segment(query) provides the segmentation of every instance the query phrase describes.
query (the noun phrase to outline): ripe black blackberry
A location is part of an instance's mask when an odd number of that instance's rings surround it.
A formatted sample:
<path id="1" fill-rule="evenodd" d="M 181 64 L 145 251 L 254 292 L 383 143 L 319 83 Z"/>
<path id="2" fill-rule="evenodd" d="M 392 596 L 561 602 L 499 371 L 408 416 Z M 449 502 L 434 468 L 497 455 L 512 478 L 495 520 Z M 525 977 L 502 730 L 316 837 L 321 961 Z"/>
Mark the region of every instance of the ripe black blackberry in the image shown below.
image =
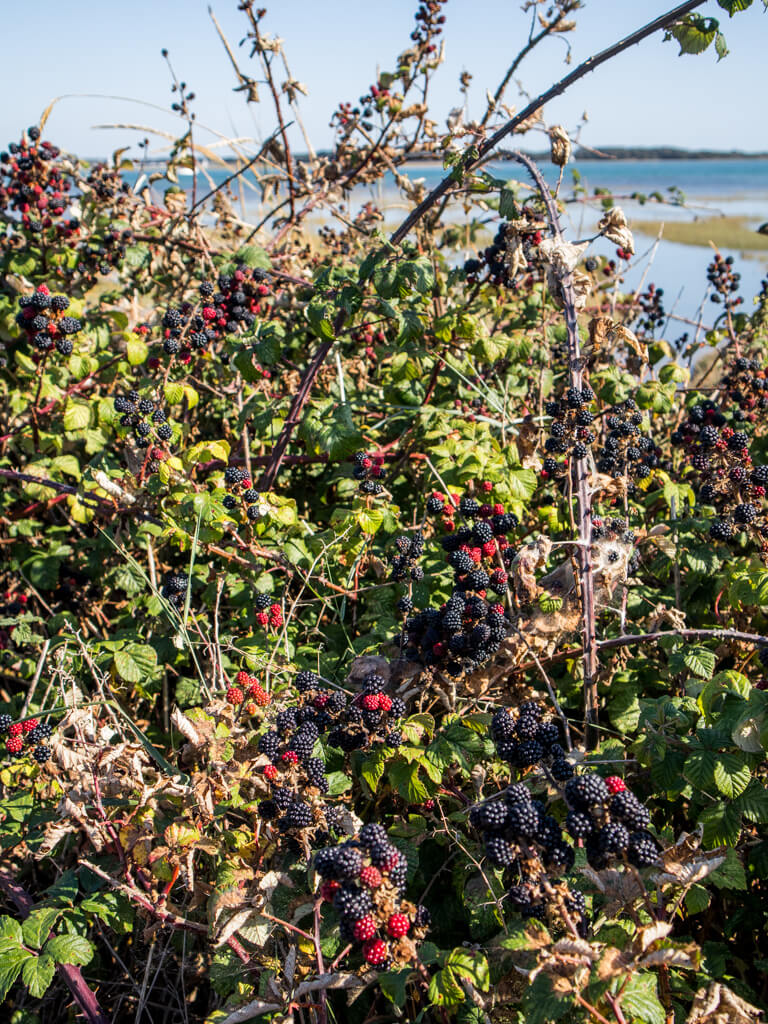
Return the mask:
<path id="1" fill-rule="evenodd" d="M 9 728 L 13 723 L 13 719 L 10 715 L 4 714 L 0 716 L 0 735 L 3 735 L 7 733 Z"/>
<path id="2" fill-rule="evenodd" d="M 469 518 L 473 518 L 476 517 L 480 509 L 480 505 L 473 497 L 464 495 L 461 499 L 459 505 L 460 512 L 465 516 Z"/>
<path id="3" fill-rule="evenodd" d="M 581 442 L 577 442 L 572 449 L 572 456 L 576 459 L 580 460 L 586 458 L 588 451 L 586 445 Z"/>
<path id="4" fill-rule="evenodd" d="M 297 673 L 294 680 L 294 685 L 299 693 L 305 693 L 320 688 L 320 681 L 317 675 L 310 671 L 305 670 Z"/>
<path id="5" fill-rule="evenodd" d="M 620 854 L 627 849 L 630 837 L 627 828 L 619 822 L 609 822 L 600 829 L 596 837 L 598 845 L 603 852 L 607 853 Z"/>
<path id="6" fill-rule="evenodd" d="M 270 595 L 262 593 L 255 593 L 252 598 L 252 602 L 253 606 L 256 611 L 263 611 L 270 607 L 273 602 L 273 599 Z"/>
<path id="7" fill-rule="evenodd" d="M 624 823 L 630 831 L 637 831 L 646 829 L 650 823 L 650 813 L 635 795 L 627 789 L 614 795 L 611 799 L 609 806 L 611 816 Z"/>
<path id="8" fill-rule="evenodd" d="M 180 311 L 174 308 L 167 310 L 163 317 L 162 322 L 163 327 L 172 330 L 176 330 L 181 328 L 184 322 L 184 319 Z"/>
<path id="9" fill-rule="evenodd" d="M 539 826 L 539 813 L 532 803 L 519 803 L 511 806 L 508 811 L 507 832 L 513 839 L 528 839 L 535 835 Z"/>
<path id="10" fill-rule="evenodd" d="M 241 482 L 245 479 L 245 474 L 243 470 L 236 466 L 229 466 L 225 469 L 224 476 L 225 483 L 229 485 L 235 485 Z"/>
<path id="11" fill-rule="evenodd" d="M 566 816 L 565 821 L 565 827 L 569 834 L 575 839 L 586 839 L 594 830 L 594 824 L 591 815 L 580 811 L 569 811 Z"/>
<path id="12" fill-rule="evenodd" d="M 156 428 L 156 434 L 158 438 L 163 441 L 170 441 L 172 437 L 172 427 L 167 423 L 163 423 Z"/>
<path id="13" fill-rule="evenodd" d="M 500 836 L 491 836 L 486 839 L 485 849 L 486 855 L 491 863 L 501 867 L 509 867 L 515 862 L 517 855 L 515 848 L 508 842 Z"/>
<path id="14" fill-rule="evenodd" d="M 280 746 L 280 738 L 277 732 L 272 730 L 264 734 L 259 738 L 258 745 L 259 752 L 264 754 L 272 760 L 275 760 L 278 754 Z"/>
<path id="15" fill-rule="evenodd" d="M 743 503 L 736 506 L 733 511 L 733 518 L 735 522 L 744 525 L 749 525 L 757 518 L 758 510 L 756 506 L 750 503 Z"/>
<path id="16" fill-rule="evenodd" d="M 588 810 L 594 805 L 608 800 L 610 793 L 603 779 L 595 773 L 590 773 L 572 778 L 566 783 L 565 796 L 569 805 L 578 810 Z"/>
<path id="17" fill-rule="evenodd" d="M 426 508 L 428 513 L 433 514 L 439 514 L 445 509 L 445 502 L 434 494 L 427 499 Z"/>
<path id="18" fill-rule="evenodd" d="M 351 879 L 357 878 L 363 865 L 363 859 L 360 850 L 350 843 L 345 843 L 335 847 L 322 849 L 315 856 L 315 870 L 324 878 L 340 881 L 347 878 Z"/>
<path id="19" fill-rule="evenodd" d="M 280 812 L 276 802 L 272 799 L 267 799 L 258 803 L 257 812 L 260 817 L 267 821 L 275 820 L 279 816 Z"/>
<path id="20" fill-rule="evenodd" d="M 726 519 L 719 518 L 712 521 L 709 530 L 709 534 L 713 539 L 727 541 L 733 537 L 734 531 L 732 524 Z"/>
<path id="21" fill-rule="evenodd" d="M 501 801 L 489 801 L 491 802 L 474 805 L 470 812 L 469 819 L 472 825 L 480 831 L 493 832 L 498 832 L 506 827 L 509 817 L 508 807 Z"/>
<path id="22" fill-rule="evenodd" d="M 53 730 L 51 725 L 47 723 L 40 723 L 30 732 L 28 738 L 30 742 L 38 743 L 48 738 L 52 735 Z M 4 731 L 0 726 L 0 734 Z"/>
<path id="23" fill-rule="evenodd" d="M 46 745 L 37 745 L 32 753 L 32 756 L 37 763 L 42 765 L 48 761 L 52 754 L 51 748 Z"/>
<path id="24" fill-rule="evenodd" d="M 307 804 L 303 802 L 294 800 L 289 805 L 279 823 L 282 828 L 289 829 L 302 829 L 310 827 L 313 823 L 313 816 L 311 807 Z"/>
<path id="25" fill-rule="evenodd" d="M 628 860 L 638 868 L 650 866 L 656 861 L 659 852 L 655 839 L 648 831 L 635 831 L 630 836 L 627 851 Z"/>
<path id="26" fill-rule="evenodd" d="M 342 915 L 352 920 L 357 920 L 366 915 L 373 906 L 373 902 L 369 893 L 348 882 L 343 884 L 334 895 L 333 904 L 335 909 Z"/>

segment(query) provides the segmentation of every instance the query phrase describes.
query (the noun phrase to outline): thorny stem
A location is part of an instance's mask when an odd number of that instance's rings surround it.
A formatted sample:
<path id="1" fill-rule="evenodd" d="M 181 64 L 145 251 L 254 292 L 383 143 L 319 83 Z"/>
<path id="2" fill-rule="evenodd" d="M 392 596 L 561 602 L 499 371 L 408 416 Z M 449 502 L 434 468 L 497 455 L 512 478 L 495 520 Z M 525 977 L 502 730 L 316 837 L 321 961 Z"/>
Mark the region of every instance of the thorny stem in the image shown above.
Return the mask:
<path id="1" fill-rule="evenodd" d="M 80 968 L 74 965 L 58 963 L 55 970 L 66 984 L 84 1016 L 88 1024 L 110 1024 L 110 1021 L 101 1008 L 95 995 L 83 978 Z M 26 891 L 10 877 L 4 873 L 0 873 L 0 889 L 15 906 L 22 917 L 26 918 L 36 905 Z"/>
<path id="2" fill-rule="evenodd" d="M 468 150 L 458 165 L 464 173 L 471 170 L 508 135 L 541 109 L 547 102 L 565 92 L 572 84 L 610 59 L 654 33 L 669 26 L 689 12 L 702 5 L 706 0 L 688 0 L 608 48 L 589 58 L 567 75 L 531 102 L 475 150 Z M 399 244 L 430 208 L 451 190 L 457 179 L 455 167 L 409 215 L 391 236 L 391 243 Z"/>
<path id="3" fill-rule="evenodd" d="M 575 556 L 580 575 L 580 584 L 583 620 L 584 648 L 582 659 L 586 740 L 588 748 L 594 746 L 597 741 L 598 714 L 596 620 L 594 585 L 591 551 L 591 496 L 588 477 L 588 462 L 584 459 L 571 459 L 571 479 L 574 485 L 577 504 L 577 526 L 579 538 Z M 572 272 L 568 271 L 560 275 L 559 282 L 567 333 L 569 385 L 580 390 L 584 382 L 584 361 L 581 354 L 575 296 Z M 558 244 L 564 241 L 555 202 L 536 164 L 525 155 L 513 152 L 509 154 L 524 166 L 535 182 L 545 204 L 552 231 Z"/>

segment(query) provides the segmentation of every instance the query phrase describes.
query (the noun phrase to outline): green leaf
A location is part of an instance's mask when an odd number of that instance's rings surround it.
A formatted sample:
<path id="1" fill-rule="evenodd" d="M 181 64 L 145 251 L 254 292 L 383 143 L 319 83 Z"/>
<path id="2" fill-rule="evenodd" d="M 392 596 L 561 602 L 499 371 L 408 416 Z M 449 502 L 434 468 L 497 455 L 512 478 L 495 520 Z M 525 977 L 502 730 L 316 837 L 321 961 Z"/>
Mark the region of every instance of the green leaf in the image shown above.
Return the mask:
<path id="1" fill-rule="evenodd" d="M 759 781 L 753 781 L 736 801 L 736 806 L 739 811 L 747 820 L 757 823 L 768 823 L 768 790 Z"/>
<path id="2" fill-rule="evenodd" d="M 686 759 L 683 771 L 686 778 L 699 789 L 707 789 L 713 781 L 716 761 L 716 752 L 706 749 L 696 749 Z"/>
<path id="3" fill-rule="evenodd" d="M 126 341 L 126 352 L 128 363 L 132 366 L 140 365 L 148 358 L 148 348 L 146 343 L 140 336 L 129 334 Z"/>
<path id="4" fill-rule="evenodd" d="M 682 653 L 683 662 L 692 673 L 703 679 L 710 679 L 713 675 L 716 664 L 716 657 L 714 653 L 702 647 L 690 647 L 684 649 Z"/>
<path id="5" fill-rule="evenodd" d="M 746 873 L 740 857 L 736 850 L 729 848 L 726 852 L 725 860 L 709 875 L 709 881 L 719 888 L 739 890 L 745 890 L 747 886 Z"/>
<path id="6" fill-rule="evenodd" d="M 362 765 L 360 773 L 372 792 L 375 793 L 379 783 L 384 774 L 389 752 L 387 748 L 383 747 L 378 747 L 375 752 L 367 757 Z"/>
<path id="7" fill-rule="evenodd" d="M 450 967 L 461 977 L 469 979 L 480 992 L 488 992 L 490 984 L 490 977 L 487 959 L 483 954 L 463 948 L 455 948 L 450 954 L 446 962 L 446 967 Z"/>
<path id="8" fill-rule="evenodd" d="M 33 958 L 33 954 L 20 947 L 6 950 L 0 956 L 0 1002 L 2 1002 L 21 972 L 26 961 Z"/>
<path id="9" fill-rule="evenodd" d="M 421 804 L 429 798 L 430 793 L 424 782 L 419 777 L 419 763 L 410 764 L 402 760 L 396 760 L 388 766 L 387 774 L 392 787 L 410 804 Z"/>
<path id="10" fill-rule="evenodd" d="M 722 845 L 735 845 L 739 838 L 741 822 L 739 811 L 735 804 L 719 801 L 705 808 L 698 820 L 703 826 L 703 841 L 705 846 L 710 847 Z"/>
<path id="11" fill-rule="evenodd" d="M 686 892 L 685 899 L 685 904 L 687 912 L 691 915 L 699 913 L 707 909 L 710 903 L 710 895 L 707 889 L 701 885 L 695 884 Z"/>
<path id="12" fill-rule="evenodd" d="M 81 936 L 73 934 L 65 934 L 53 937 L 45 946 L 45 952 L 49 954 L 59 963 L 82 965 L 88 964 L 92 958 L 94 952 L 93 947 L 87 939 Z"/>
<path id="13" fill-rule="evenodd" d="M 429 985 L 428 996 L 431 1002 L 438 1006 L 457 1006 L 464 1002 L 465 994 L 452 969 L 444 968 L 436 973 L 432 978 Z"/>
<path id="14" fill-rule="evenodd" d="M 665 1024 L 666 1016 L 663 1006 L 658 997 L 657 990 L 656 976 L 652 974 L 633 974 L 624 989 L 621 999 L 621 1005 L 626 1017 L 636 1018 L 648 1024 Z"/>
<path id="15" fill-rule="evenodd" d="M 64 911 L 64 907 L 41 906 L 33 910 L 23 923 L 22 928 L 24 943 L 36 949 L 40 949 L 46 940 L 55 923 Z"/>
<path id="16" fill-rule="evenodd" d="M 714 777 L 717 787 L 722 794 L 729 798 L 733 799 L 745 791 L 751 779 L 750 769 L 741 755 L 726 752 L 718 754 L 714 769 Z"/>
<path id="17" fill-rule="evenodd" d="M 717 0 L 718 6 L 727 11 L 730 17 L 733 17 L 735 13 L 746 11 L 751 5 L 754 0 Z"/>
<path id="18" fill-rule="evenodd" d="M 242 263 L 251 268 L 258 269 L 270 270 L 272 265 L 269 257 L 265 250 L 257 245 L 250 244 L 240 248 L 237 252 L 236 257 L 238 262 Z"/>
<path id="19" fill-rule="evenodd" d="M 669 29 L 665 39 L 672 37 L 681 45 L 679 55 L 688 54 L 697 54 L 705 51 L 714 41 L 718 28 L 718 21 L 713 18 L 707 18 L 697 14 L 688 14 L 682 18 Z"/>
<path id="20" fill-rule="evenodd" d="M 157 653 L 151 646 L 131 643 L 120 650 L 115 652 L 113 660 L 116 671 L 121 678 L 128 682 L 138 682 L 152 675 L 156 668 L 157 662 Z"/>
<path id="21" fill-rule="evenodd" d="M 395 1006 L 402 1009 L 405 1005 L 407 994 L 407 983 L 409 978 L 413 972 L 409 967 L 402 970 L 380 973 L 377 978 L 377 982 L 383 993 Z"/>
<path id="22" fill-rule="evenodd" d="M 39 956 L 31 956 L 23 965 L 22 979 L 32 997 L 38 999 L 42 997 L 52 982 L 56 969 L 56 963 L 52 957 L 44 953 Z"/>
<path id="23" fill-rule="evenodd" d="M 75 402 L 69 400 L 63 414 L 63 423 L 65 431 L 72 432 L 81 430 L 90 424 L 90 408 L 87 404 Z"/>

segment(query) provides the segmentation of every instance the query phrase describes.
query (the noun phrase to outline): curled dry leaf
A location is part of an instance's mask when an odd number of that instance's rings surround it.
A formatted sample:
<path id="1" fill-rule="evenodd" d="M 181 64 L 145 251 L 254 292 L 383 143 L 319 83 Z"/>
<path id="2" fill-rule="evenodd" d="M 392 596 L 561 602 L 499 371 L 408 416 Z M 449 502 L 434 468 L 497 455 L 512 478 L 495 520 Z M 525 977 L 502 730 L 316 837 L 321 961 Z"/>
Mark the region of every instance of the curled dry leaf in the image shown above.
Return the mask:
<path id="1" fill-rule="evenodd" d="M 743 999 L 726 986 L 713 981 L 707 989 L 702 988 L 696 994 L 685 1024 L 757 1024 L 764 1012 Z"/>
<path id="2" fill-rule="evenodd" d="M 550 159 L 553 164 L 559 167 L 564 167 L 570 158 L 572 150 L 571 143 L 567 133 L 563 127 L 559 125 L 554 125 L 549 130 L 549 134 L 551 149 Z"/>
<path id="3" fill-rule="evenodd" d="M 601 234 L 622 248 L 631 253 L 635 252 L 633 236 L 628 227 L 626 217 L 622 209 L 618 206 L 614 206 L 604 214 L 598 223 L 598 228 Z"/>

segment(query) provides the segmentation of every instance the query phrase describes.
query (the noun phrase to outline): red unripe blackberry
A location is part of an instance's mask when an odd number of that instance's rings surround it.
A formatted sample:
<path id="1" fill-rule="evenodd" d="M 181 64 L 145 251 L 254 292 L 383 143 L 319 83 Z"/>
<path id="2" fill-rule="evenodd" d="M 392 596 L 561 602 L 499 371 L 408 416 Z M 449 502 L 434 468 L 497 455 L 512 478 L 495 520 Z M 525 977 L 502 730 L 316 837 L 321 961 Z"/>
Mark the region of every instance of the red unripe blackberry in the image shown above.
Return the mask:
<path id="1" fill-rule="evenodd" d="M 387 712 L 391 710 L 392 706 L 392 700 L 388 695 L 384 694 L 378 694 L 378 709 Z"/>
<path id="2" fill-rule="evenodd" d="M 288 764 L 294 765 L 298 763 L 299 758 L 295 751 L 289 750 L 284 752 L 281 756 L 282 761 Z"/>
<path id="3" fill-rule="evenodd" d="M 323 883 L 320 889 L 320 894 L 322 899 L 328 902 L 333 902 L 334 896 L 336 892 L 340 887 L 340 883 L 334 879 Z"/>
<path id="4" fill-rule="evenodd" d="M 385 963 L 388 958 L 388 952 L 386 943 L 382 940 L 379 939 L 367 942 L 363 945 L 363 953 L 366 961 L 373 966 L 379 966 Z"/>
<path id="5" fill-rule="evenodd" d="M 22 723 L 22 729 L 24 733 L 28 733 L 33 731 L 40 724 L 36 718 L 32 718 L 27 720 Z"/>
<path id="6" fill-rule="evenodd" d="M 354 938 L 360 941 L 367 941 L 372 939 L 376 933 L 377 929 L 376 923 L 370 915 L 366 915 L 355 922 L 352 930 Z"/>
<path id="7" fill-rule="evenodd" d="M 255 704 L 260 707 L 266 707 L 271 701 L 271 695 L 265 691 L 258 682 L 253 682 L 248 688 L 248 695 Z"/>
<path id="8" fill-rule="evenodd" d="M 378 869 L 372 866 L 366 866 L 361 869 L 359 877 L 361 883 L 372 889 L 379 888 L 383 880 L 381 873 Z"/>
<path id="9" fill-rule="evenodd" d="M 379 694 L 372 694 L 363 697 L 361 701 L 362 707 L 366 710 L 377 710 L 379 707 Z"/>
<path id="10" fill-rule="evenodd" d="M 394 938 L 400 938 L 407 934 L 410 928 L 410 920 L 405 914 L 399 913 L 395 913 L 389 919 L 387 926 L 387 933 Z"/>
<path id="11" fill-rule="evenodd" d="M 21 736 L 11 736 L 6 742 L 6 748 L 9 753 L 13 754 L 17 754 L 21 752 L 23 748 L 23 740 Z"/>
<path id="12" fill-rule="evenodd" d="M 23 732 L 23 728 L 22 724 L 18 722 L 13 722 L 8 728 L 8 733 L 10 737 L 20 737 Z"/>
<path id="13" fill-rule="evenodd" d="M 624 782 L 620 777 L 614 776 L 610 776 L 605 779 L 606 785 L 611 795 L 614 795 L 620 792 L 627 790 L 626 784 Z"/>
<path id="14" fill-rule="evenodd" d="M 236 680 L 237 685 L 244 687 L 248 686 L 251 678 L 248 672 L 242 670 L 237 673 Z"/>
<path id="15" fill-rule="evenodd" d="M 270 781 L 274 781 L 278 776 L 278 770 L 276 766 L 272 764 L 269 764 L 264 767 L 264 776 Z"/>
<path id="16" fill-rule="evenodd" d="M 237 686 L 230 686 L 226 692 L 226 698 L 228 703 L 233 706 L 238 706 L 243 702 L 244 696 L 242 689 Z"/>

